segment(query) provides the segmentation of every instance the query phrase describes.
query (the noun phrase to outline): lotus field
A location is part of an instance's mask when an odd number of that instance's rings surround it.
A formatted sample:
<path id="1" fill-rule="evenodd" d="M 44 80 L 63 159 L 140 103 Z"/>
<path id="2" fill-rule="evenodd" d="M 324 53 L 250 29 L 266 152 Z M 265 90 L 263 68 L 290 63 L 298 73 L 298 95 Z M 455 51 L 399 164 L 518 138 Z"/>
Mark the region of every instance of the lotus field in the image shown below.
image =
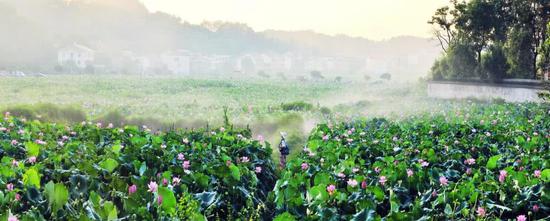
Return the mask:
<path id="1" fill-rule="evenodd" d="M 400 122 L 394 122 L 383 119 L 349 122 L 336 125 L 320 125 L 312 132 L 304 152 L 289 163 L 275 187 L 277 210 L 285 212 L 281 217 L 303 220 L 396 220 L 532 220 L 549 218 L 550 210 L 549 168 L 550 154 L 550 114 L 548 106 L 530 105 L 485 105 L 471 104 L 445 112 L 416 117 Z"/>
<path id="2" fill-rule="evenodd" d="M 6 113 L 0 122 L 0 220 L 280 220 L 542 220 L 550 217 L 550 161 L 550 107 L 546 104 L 500 104 L 462 103 L 441 110 L 402 119 L 385 119 L 379 118 L 319 124 L 311 133 L 307 142 L 300 153 L 289 160 L 285 168 L 277 169 L 272 159 L 271 145 L 260 138 L 253 138 L 249 129 L 237 129 L 226 123 L 224 127 L 182 131 L 154 132 L 143 126 L 126 126 L 118 129 L 110 124 L 86 122 L 74 126 L 27 120 Z"/>

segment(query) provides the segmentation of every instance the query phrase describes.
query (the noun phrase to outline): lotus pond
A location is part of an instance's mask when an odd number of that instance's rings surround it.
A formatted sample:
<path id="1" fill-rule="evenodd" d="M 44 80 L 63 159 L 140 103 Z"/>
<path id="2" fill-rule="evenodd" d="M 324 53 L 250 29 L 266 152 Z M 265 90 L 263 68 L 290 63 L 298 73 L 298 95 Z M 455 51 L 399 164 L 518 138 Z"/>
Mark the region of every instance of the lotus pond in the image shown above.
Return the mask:
<path id="1" fill-rule="evenodd" d="M 319 124 L 312 131 L 303 150 L 282 169 L 275 168 L 270 144 L 251 135 L 251 130 L 235 128 L 226 122 L 224 127 L 160 132 L 153 132 L 146 127 L 128 126 L 121 128 L 108 124 L 85 122 L 81 124 L 67 125 L 27 120 L 6 114 L 0 121 L 0 220 L 306 220 L 541 220 L 549 218 L 550 107 L 546 104 L 483 104 L 474 102 L 457 104 L 438 112 L 417 115 L 399 120 L 378 118 L 358 119 L 340 123 Z"/>

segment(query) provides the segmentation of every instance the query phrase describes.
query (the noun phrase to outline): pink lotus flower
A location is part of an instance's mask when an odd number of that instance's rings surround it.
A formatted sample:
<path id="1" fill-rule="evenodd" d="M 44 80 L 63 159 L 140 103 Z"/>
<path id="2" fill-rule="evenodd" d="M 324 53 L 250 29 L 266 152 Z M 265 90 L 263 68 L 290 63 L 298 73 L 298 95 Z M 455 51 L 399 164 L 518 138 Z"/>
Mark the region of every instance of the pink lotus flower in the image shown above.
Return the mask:
<path id="1" fill-rule="evenodd" d="M 534 174 L 533 176 L 537 178 L 540 178 L 541 176 L 541 171 L 540 170 L 536 170 L 535 169 Z"/>
<path id="2" fill-rule="evenodd" d="M 107 128 L 111 129 L 115 126 L 111 123 L 109 123 L 107 127 Z"/>
<path id="3" fill-rule="evenodd" d="M 323 141 L 328 141 L 329 140 L 329 136 L 328 135 L 324 135 L 322 138 Z"/>
<path id="4" fill-rule="evenodd" d="M 32 156 L 28 158 L 28 162 L 32 164 L 36 163 L 37 159 L 37 157 L 36 156 Z"/>
<path id="5" fill-rule="evenodd" d="M 177 159 L 180 160 L 184 160 L 185 158 L 183 153 L 179 153 L 177 156 Z"/>
<path id="6" fill-rule="evenodd" d="M 332 185 L 327 186 L 327 190 L 329 194 L 329 195 L 333 195 L 333 193 L 334 193 L 336 189 L 335 185 L 331 184 Z"/>
<path id="7" fill-rule="evenodd" d="M 507 171 L 503 170 L 501 170 L 499 176 L 499 182 L 503 183 L 505 180 L 507 176 Z"/>
<path id="8" fill-rule="evenodd" d="M 521 215 L 517 216 L 517 221 L 527 221 L 527 217 L 524 215 Z"/>
<path id="9" fill-rule="evenodd" d="M 152 181 L 148 184 L 149 191 L 148 189 L 148 192 L 157 192 L 158 188 L 158 184 L 156 182 Z"/>
<path id="10" fill-rule="evenodd" d="M 353 173 L 357 173 L 359 170 L 359 168 L 353 168 L 352 171 Z"/>
<path id="11" fill-rule="evenodd" d="M 385 176 L 381 176 L 379 179 L 379 183 L 382 185 L 386 185 L 385 184 L 387 180 Z"/>
<path id="12" fill-rule="evenodd" d="M 166 149 L 167 145 L 166 147 L 166 144 L 161 144 L 160 148 L 161 146 L 161 149 Z"/>
<path id="13" fill-rule="evenodd" d="M 18 193 L 15 194 L 15 199 L 16 201 L 20 201 L 21 199 L 21 195 Z"/>
<path id="14" fill-rule="evenodd" d="M 366 180 L 363 180 L 361 184 L 361 188 L 364 189 L 368 188 L 367 187 L 367 183 Z"/>
<path id="15" fill-rule="evenodd" d="M 137 187 L 134 183 L 134 185 L 132 185 L 128 187 L 128 191 L 129 195 L 131 195 L 137 191 Z"/>
<path id="16" fill-rule="evenodd" d="M 8 131 L 6 130 L 8 129 L 4 127 L 0 127 L 0 132 Z"/>
<path id="17" fill-rule="evenodd" d="M 98 122 L 97 124 L 96 122 L 96 127 L 101 128 L 102 127 L 102 123 Z"/>
<path id="18" fill-rule="evenodd" d="M 467 168 L 466 173 L 466 174 L 470 175 L 472 173 L 472 169 L 471 168 Z"/>
<path id="19" fill-rule="evenodd" d="M 163 178 L 162 182 L 164 186 L 168 185 L 168 180 L 165 178 Z"/>
<path id="20" fill-rule="evenodd" d="M 534 207 L 532 209 L 534 213 L 535 211 L 535 213 L 539 211 L 540 207 L 536 204 L 532 206 Z"/>
<path id="21" fill-rule="evenodd" d="M 172 180 L 172 184 L 174 185 L 178 185 L 181 181 L 182 180 L 178 177 L 174 177 Z"/>
<path id="22" fill-rule="evenodd" d="M 435 189 L 432 193 L 432 197 L 437 197 L 438 194 L 436 190 Z"/>
<path id="23" fill-rule="evenodd" d="M 262 172 L 262 168 L 258 166 L 259 167 L 255 167 L 255 172 L 259 174 L 260 173 Z"/>
<path id="24" fill-rule="evenodd" d="M 7 190 L 9 191 L 13 191 L 14 189 L 14 185 L 12 183 L 8 183 L 6 186 Z"/>
<path id="25" fill-rule="evenodd" d="M 158 205 L 161 205 L 163 201 L 163 199 L 161 195 L 158 195 L 157 200 Z"/>
<path id="26" fill-rule="evenodd" d="M 37 144 L 41 145 L 45 145 L 48 143 L 44 141 L 43 141 L 39 139 L 35 141 Z"/>
<path id="27" fill-rule="evenodd" d="M 13 215 L 11 215 L 8 217 L 8 221 L 19 221 L 17 217 Z"/>
<path id="28" fill-rule="evenodd" d="M 190 141 L 186 138 L 183 138 L 182 141 L 184 144 L 188 144 L 189 142 Z"/>
<path id="29" fill-rule="evenodd" d="M 412 177 L 414 173 L 412 169 L 407 169 L 407 175 L 408 177 Z"/>
<path id="30" fill-rule="evenodd" d="M 264 142 L 264 137 L 262 135 L 258 135 L 257 138 L 258 141 L 260 142 Z"/>
<path id="31" fill-rule="evenodd" d="M 241 156 L 241 161 L 242 163 L 246 163 L 250 161 L 248 157 L 244 156 L 242 158 Z"/>
<path id="32" fill-rule="evenodd" d="M 336 175 L 341 178 L 345 178 L 347 176 L 343 173 L 341 172 Z"/>
<path id="33" fill-rule="evenodd" d="M 307 170 L 309 167 L 308 163 L 305 162 L 301 164 L 301 169 L 303 170 Z"/>
<path id="34" fill-rule="evenodd" d="M 476 159 L 470 158 L 464 161 L 464 163 L 468 165 L 474 165 L 476 161 L 474 160 Z"/>
<path id="35" fill-rule="evenodd" d="M 224 132 L 225 130 L 224 126 L 223 128 L 222 126 L 220 129 L 220 132 Z"/>
<path id="36" fill-rule="evenodd" d="M 421 164 L 422 167 L 426 167 L 429 166 L 429 163 L 425 161 L 424 160 Z"/>
<path id="37" fill-rule="evenodd" d="M 484 208 L 482 207 L 478 207 L 476 213 L 477 211 L 477 216 L 482 217 L 484 217 L 486 214 L 486 212 Z"/>
<path id="38" fill-rule="evenodd" d="M 358 183 L 355 179 L 351 179 L 347 181 L 347 184 L 351 187 L 353 188 L 357 186 L 358 184 Z"/>
<path id="39" fill-rule="evenodd" d="M 381 169 L 379 167 L 375 167 L 374 169 L 376 173 L 380 173 Z"/>
<path id="40" fill-rule="evenodd" d="M 446 186 L 448 185 L 448 181 L 446 177 L 445 176 L 441 176 L 439 179 L 439 181 L 442 186 Z"/>
<path id="41" fill-rule="evenodd" d="M 11 143 L 12 146 L 14 146 L 18 144 L 18 141 L 16 140 L 12 140 Z"/>
<path id="42" fill-rule="evenodd" d="M 190 161 L 184 161 L 182 165 L 183 168 L 186 169 L 190 168 Z"/>
<path id="43" fill-rule="evenodd" d="M 17 133 L 20 135 L 22 135 L 26 132 L 22 129 L 19 129 Z"/>
<path id="44" fill-rule="evenodd" d="M 19 162 L 17 160 L 13 159 L 12 162 L 12 166 L 14 167 L 18 167 L 19 166 Z"/>

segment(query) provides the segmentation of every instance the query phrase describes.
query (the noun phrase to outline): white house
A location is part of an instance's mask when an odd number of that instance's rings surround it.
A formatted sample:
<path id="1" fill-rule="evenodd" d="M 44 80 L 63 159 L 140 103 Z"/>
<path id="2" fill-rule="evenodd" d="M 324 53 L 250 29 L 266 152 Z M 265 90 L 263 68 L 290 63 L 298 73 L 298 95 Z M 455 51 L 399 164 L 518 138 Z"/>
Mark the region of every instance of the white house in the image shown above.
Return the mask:
<path id="1" fill-rule="evenodd" d="M 60 49 L 58 52 L 58 64 L 62 66 L 73 65 L 79 68 L 83 69 L 92 64 L 95 58 L 95 51 L 85 46 L 74 43 L 74 44 L 68 46 Z"/>
<path id="2" fill-rule="evenodd" d="M 162 63 L 171 74 L 184 75 L 189 75 L 191 72 L 191 57 L 187 51 L 181 50 L 177 50 L 179 51 L 172 52 L 168 52 L 161 55 L 161 61 Z"/>

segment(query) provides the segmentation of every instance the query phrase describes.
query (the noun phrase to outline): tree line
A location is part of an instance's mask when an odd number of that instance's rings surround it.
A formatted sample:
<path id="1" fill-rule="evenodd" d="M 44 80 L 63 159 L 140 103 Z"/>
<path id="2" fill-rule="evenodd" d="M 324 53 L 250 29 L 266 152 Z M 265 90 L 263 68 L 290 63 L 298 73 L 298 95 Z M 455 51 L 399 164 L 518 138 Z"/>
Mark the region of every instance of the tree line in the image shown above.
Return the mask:
<path id="1" fill-rule="evenodd" d="M 451 0 L 450 5 L 437 9 L 429 22 L 433 27 L 433 34 L 439 42 L 444 54 L 432 67 L 431 72 L 433 80 L 458 80 L 471 79 L 497 81 L 507 78 L 540 79 L 545 71 L 550 68 L 550 41 L 548 40 L 550 7 L 550 0 L 473 0 L 467 1 Z"/>

